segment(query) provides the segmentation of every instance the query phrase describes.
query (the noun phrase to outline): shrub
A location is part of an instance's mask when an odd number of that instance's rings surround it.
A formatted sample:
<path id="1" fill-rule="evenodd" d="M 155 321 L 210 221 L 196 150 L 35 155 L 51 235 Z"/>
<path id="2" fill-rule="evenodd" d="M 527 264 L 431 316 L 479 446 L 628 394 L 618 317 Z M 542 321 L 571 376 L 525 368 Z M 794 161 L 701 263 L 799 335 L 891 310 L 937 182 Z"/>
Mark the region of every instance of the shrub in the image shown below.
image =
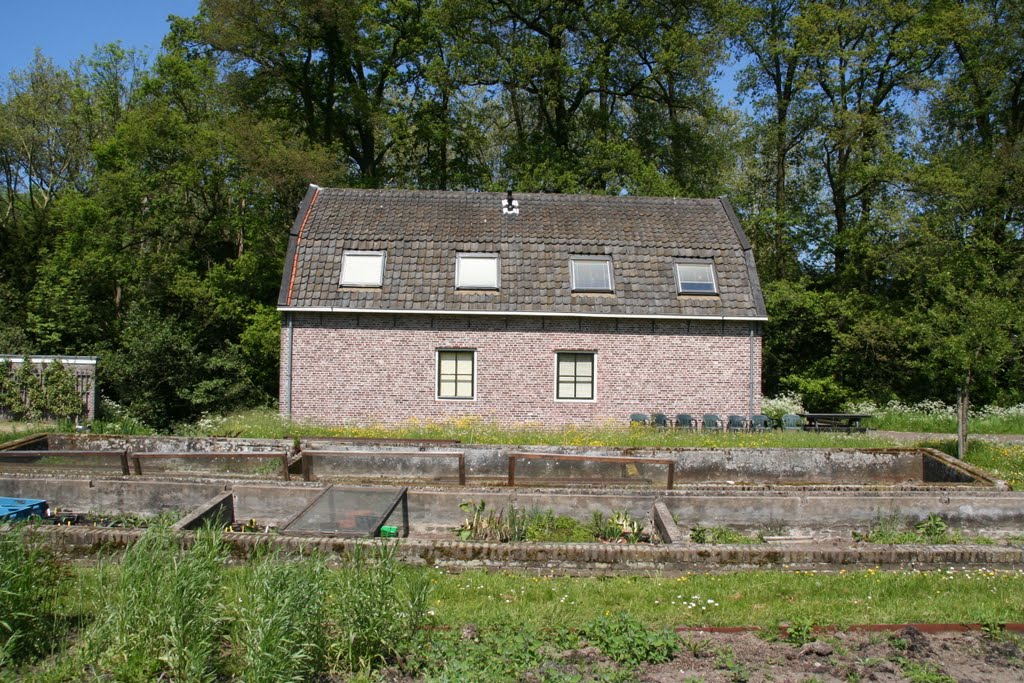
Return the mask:
<path id="1" fill-rule="evenodd" d="M 840 410 L 844 402 L 848 399 L 847 390 L 832 377 L 817 378 L 800 375 L 790 375 L 780 379 L 780 385 L 785 389 L 800 395 L 802 404 L 809 409 L 816 412 L 834 412 Z"/>
<path id="2" fill-rule="evenodd" d="M 762 404 L 762 413 L 770 417 L 777 422 L 781 420 L 784 415 L 789 414 L 796 414 L 806 412 L 802 406 L 800 396 L 792 392 L 782 393 L 774 397 L 763 399 Z"/>
<path id="3" fill-rule="evenodd" d="M 43 396 L 43 411 L 51 417 L 67 419 L 83 414 L 84 405 L 77 388 L 74 375 L 66 369 L 60 361 L 56 360 L 47 365 L 42 372 L 41 385 Z"/>

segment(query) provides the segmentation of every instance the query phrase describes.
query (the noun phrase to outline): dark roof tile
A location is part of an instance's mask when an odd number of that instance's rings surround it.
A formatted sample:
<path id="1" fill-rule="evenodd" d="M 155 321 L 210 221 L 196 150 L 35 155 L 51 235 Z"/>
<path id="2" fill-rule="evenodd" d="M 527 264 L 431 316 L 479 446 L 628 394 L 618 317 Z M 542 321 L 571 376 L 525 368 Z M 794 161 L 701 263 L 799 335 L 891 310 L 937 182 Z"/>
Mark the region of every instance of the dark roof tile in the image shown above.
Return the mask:
<path id="1" fill-rule="evenodd" d="M 279 305 L 289 307 L 377 308 L 389 310 L 418 310 L 573 313 L 651 316 L 764 316 L 764 303 L 747 240 L 724 200 L 534 194 L 517 194 L 519 215 L 502 215 L 502 193 L 481 193 L 311 188 L 296 220 L 286 260 Z M 455 257 L 459 251 L 499 253 L 501 260 L 501 289 L 498 293 L 466 295 L 455 290 Z M 576 254 L 606 254 L 613 257 L 615 296 L 577 296 L 569 291 L 569 258 Z M 349 249 L 387 251 L 383 288 L 377 289 L 340 288 L 342 252 Z M 671 263 L 683 257 L 714 260 L 720 288 L 719 296 L 677 296 Z"/>

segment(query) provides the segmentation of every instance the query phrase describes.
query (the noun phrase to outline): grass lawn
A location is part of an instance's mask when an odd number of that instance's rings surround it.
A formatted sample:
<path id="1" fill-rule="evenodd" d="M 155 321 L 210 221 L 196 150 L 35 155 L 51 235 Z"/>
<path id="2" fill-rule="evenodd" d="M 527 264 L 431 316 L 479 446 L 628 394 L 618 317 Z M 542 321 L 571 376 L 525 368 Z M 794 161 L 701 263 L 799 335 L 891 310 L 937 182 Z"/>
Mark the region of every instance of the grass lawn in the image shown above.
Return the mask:
<path id="1" fill-rule="evenodd" d="M 432 571 L 431 605 L 439 622 L 454 627 L 470 622 L 487 627 L 511 622 L 538 630 L 554 625 L 577 628 L 598 617 L 612 613 L 626 613 L 650 627 L 707 626 L 756 626 L 771 628 L 784 621 L 809 620 L 817 624 L 845 626 L 862 623 L 1003 623 L 1024 621 L 1024 572 L 952 568 L 940 571 L 864 571 L 827 573 L 770 571 L 749 571 L 718 574 L 692 574 L 674 578 L 646 577 L 574 578 L 525 576 L 521 574 L 472 572 L 449 574 Z"/>

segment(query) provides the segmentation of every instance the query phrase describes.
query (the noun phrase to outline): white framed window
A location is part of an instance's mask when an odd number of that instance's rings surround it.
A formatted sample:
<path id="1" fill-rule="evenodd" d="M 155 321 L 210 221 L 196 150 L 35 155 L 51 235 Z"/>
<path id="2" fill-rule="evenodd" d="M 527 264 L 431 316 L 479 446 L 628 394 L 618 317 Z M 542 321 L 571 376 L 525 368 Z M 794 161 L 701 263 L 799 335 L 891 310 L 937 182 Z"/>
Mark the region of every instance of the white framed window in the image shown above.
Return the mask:
<path id="1" fill-rule="evenodd" d="M 716 274 L 713 263 L 708 261 L 684 261 L 675 263 L 675 270 L 677 289 L 678 294 L 717 294 L 718 290 Z"/>
<path id="2" fill-rule="evenodd" d="M 455 399 L 470 400 L 475 398 L 476 371 L 475 364 L 475 350 L 455 349 L 437 351 L 437 379 L 436 398 L 441 399 Z"/>
<path id="3" fill-rule="evenodd" d="M 555 396 L 557 400 L 593 401 L 596 397 L 596 354 L 592 352 L 556 352 L 556 391 Z"/>
<path id="4" fill-rule="evenodd" d="M 456 289 L 497 290 L 500 286 L 500 262 L 497 254 L 472 253 L 458 253 L 456 259 Z"/>
<path id="5" fill-rule="evenodd" d="M 341 286 L 348 287 L 382 287 L 383 274 L 386 257 L 386 251 L 362 251 L 350 250 L 343 253 L 341 275 Z"/>
<path id="6" fill-rule="evenodd" d="M 592 255 L 580 256 L 571 256 L 571 288 L 573 292 L 613 292 L 614 290 L 612 262 L 610 256 Z"/>

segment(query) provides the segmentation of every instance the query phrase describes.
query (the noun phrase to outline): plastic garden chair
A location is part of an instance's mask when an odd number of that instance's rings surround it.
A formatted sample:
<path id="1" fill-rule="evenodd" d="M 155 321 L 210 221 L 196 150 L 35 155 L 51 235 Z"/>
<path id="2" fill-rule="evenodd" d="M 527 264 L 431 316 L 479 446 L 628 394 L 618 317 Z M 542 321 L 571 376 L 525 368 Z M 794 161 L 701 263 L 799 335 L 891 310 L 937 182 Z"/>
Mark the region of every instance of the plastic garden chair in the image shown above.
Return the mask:
<path id="1" fill-rule="evenodd" d="M 765 432 L 772 429 L 772 420 L 766 415 L 761 414 L 751 417 L 751 430 L 758 432 Z"/>
<path id="2" fill-rule="evenodd" d="M 783 431 L 799 430 L 802 429 L 803 424 L 801 419 L 798 415 L 792 414 L 784 414 L 782 420 Z"/>
<path id="3" fill-rule="evenodd" d="M 746 421 L 745 417 L 738 415 L 729 415 L 727 425 L 728 431 L 735 432 L 744 431 L 746 428 Z"/>
<path id="4" fill-rule="evenodd" d="M 646 414 L 638 413 L 634 413 L 630 415 L 630 424 L 646 425 L 648 422 L 648 417 Z"/>
<path id="5" fill-rule="evenodd" d="M 722 429 L 722 419 L 716 414 L 704 414 L 702 420 L 702 431 L 717 431 Z"/>
<path id="6" fill-rule="evenodd" d="M 661 428 L 668 428 L 669 424 L 668 419 L 666 415 L 662 413 L 655 413 L 651 415 L 653 426 Z"/>
<path id="7" fill-rule="evenodd" d="M 694 430 L 696 426 L 694 419 L 690 414 L 677 414 L 674 423 L 676 429 L 681 429 Z"/>

